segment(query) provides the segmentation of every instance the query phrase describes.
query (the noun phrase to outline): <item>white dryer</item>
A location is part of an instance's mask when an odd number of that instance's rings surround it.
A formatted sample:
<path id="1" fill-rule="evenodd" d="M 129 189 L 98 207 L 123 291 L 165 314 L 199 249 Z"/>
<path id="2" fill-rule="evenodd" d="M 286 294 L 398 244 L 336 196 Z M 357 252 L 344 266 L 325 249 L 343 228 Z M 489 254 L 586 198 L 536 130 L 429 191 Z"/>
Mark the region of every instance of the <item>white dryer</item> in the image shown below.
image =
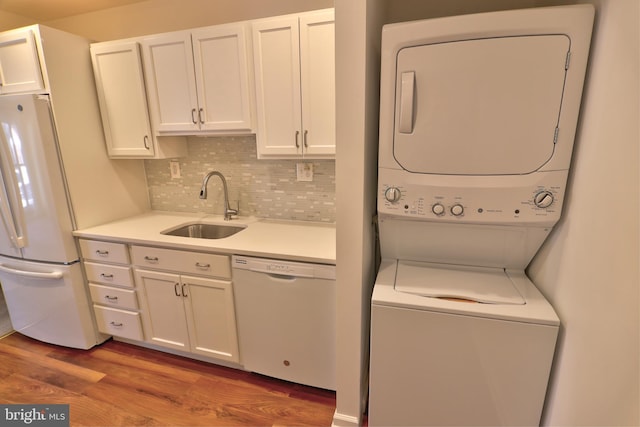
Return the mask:
<path id="1" fill-rule="evenodd" d="M 378 212 L 382 261 L 372 296 L 369 425 L 539 425 L 560 322 L 553 309 L 527 277 L 524 270 L 560 217 L 580 105 L 594 13 L 590 4 L 486 13 L 386 25 L 382 34 L 381 94 L 378 190 Z"/>

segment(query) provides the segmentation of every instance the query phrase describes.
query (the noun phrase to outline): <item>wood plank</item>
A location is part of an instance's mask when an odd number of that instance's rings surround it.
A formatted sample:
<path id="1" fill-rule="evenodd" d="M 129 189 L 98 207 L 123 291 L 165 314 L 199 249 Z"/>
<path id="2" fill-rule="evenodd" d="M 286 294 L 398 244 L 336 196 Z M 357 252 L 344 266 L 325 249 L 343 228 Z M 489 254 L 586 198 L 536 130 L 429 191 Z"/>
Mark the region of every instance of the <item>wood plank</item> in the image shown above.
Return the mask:
<path id="1" fill-rule="evenodd" d="M 109 341 L 90 350 L 78 350 L 45 344 L 17 334 L 0 340 L 0 403 L 70 403 L 71 425 L 104 426 L 122 425 L 257 426 L 291 425 L 308 426 L 330 426 L 335 408 L 335 393 L 212 364 L 119 342 Z"/>
<path id="2" fill-rule="evenodd" d="M 69 404 L 70 420 L 70 425 L 76 426 L 80 425 L 93 426 L 139 425 L 163 425 L 152 417 L 128 413 L 113 405 L 102 401 L 97 401 L 80 393 L 53 386 L 49 384 L 16 374 L 4 379 L 0 384 L 0 402 L 8 404 Z"/>
<path id="3" fill-rule="evenodd" d="M 268 419 L 269 424 L 310 426 L 331 425 L 335 405 L 324 405 L 315 401 L 292 398 L 289 393 L 285 393 L 278 388 L 289 389 L 296 388 L 293 384 L 271 379 L 262 378 L 261 380 L 270 383 L 269 387 L 250 382 L 208 377 L 204 377 L 188 391 L 188 397 L 193 401 L 198 402 L 202 405 L 208 404 L 219 411 L 223 410 L 226 417 L 232 419 L 247 420 L 247 425 L 264 425 Z M 276 385 L 281 387 L 272 387 Z"/>

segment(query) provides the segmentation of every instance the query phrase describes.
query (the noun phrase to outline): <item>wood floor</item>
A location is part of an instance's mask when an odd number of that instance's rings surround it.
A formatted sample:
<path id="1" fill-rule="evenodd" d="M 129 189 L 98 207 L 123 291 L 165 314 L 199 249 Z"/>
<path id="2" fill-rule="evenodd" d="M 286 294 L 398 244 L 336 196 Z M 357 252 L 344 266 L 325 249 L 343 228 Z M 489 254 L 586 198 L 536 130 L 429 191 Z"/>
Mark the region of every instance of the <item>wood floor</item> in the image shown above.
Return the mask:
<path id="1" fill-rule="evenodd" d="M 109 341 L 88 351 L 70 349 L 46 344 L 15 333 L 0 340 L 0 404 L 70 404 L 70 425 L 78 426 L 330 426 L 335 408 L 335 393 L 278 380 L 259 375 L 206 363 L 113 341 Z"/>

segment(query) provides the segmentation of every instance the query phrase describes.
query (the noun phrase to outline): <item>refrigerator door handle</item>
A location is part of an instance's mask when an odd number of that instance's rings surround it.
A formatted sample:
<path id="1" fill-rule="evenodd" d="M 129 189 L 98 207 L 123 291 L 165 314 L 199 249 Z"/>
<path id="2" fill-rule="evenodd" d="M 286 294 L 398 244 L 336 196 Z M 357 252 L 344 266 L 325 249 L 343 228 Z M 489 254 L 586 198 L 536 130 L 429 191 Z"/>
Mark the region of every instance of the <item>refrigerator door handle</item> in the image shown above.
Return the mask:
<path id="1" fill-rule="evenodd" d="M 4 197 L 0 197 L 0 213 L 2 217 L 2 221 L 9 236 L 16 248 L 24 248 L 27 244 L 25 236 L 19 232 L 14 215 L 17 217 L 20 229 L 24 229 L 24 217 L 22 209 L 22 202 L 19 196 L 21 194 L 18 183 L 14 176 L 14 165 L 8 161 L 13 158 L 10 152 L 9 145 L 4 131 L 0 131 L 0 157 L 2 173 L 0 175 L 0 181 L 2 184 Z"/>
<path id="2" fill-rule="evenodd" d="M 38 272 L 22 270 L 15 269 L 7 266 L 7 265 L 0 263 L 0 271 L 19 276 L 27 277 L 31 278 L 48 279 L 59 279 L 63 277 L 63 273 L 59 271 L 43 272 Z"/>

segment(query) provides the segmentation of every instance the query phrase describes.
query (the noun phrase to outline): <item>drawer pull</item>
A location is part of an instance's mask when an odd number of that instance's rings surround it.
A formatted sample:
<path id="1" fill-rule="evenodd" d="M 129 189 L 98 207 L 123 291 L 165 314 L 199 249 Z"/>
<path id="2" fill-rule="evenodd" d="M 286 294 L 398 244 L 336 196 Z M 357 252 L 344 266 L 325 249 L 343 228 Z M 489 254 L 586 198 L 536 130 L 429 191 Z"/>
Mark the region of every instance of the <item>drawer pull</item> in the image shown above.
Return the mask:
<path id="1" fill-rule="evenodd" d="M 109 251 L 107 250 L 95 250 L 96 254 L 99 256 L 105 257 L 109 255 Z"/>
<path id="2" fill-rule="evenodd" d="M 182 296 L 184 297 L 188 297 L 188 295 L 185 290 L 185 288 L 186 284 L 183 284 L 182 287 Z"/>
<path id="3" fill-rule="evenodd" d="M 177 282 L 174 286 L 174 291 L 175 295 L 179 297 L 181 296 L 179 288 L 180 286 L 179 282 L 178 284 Z"/>
<path id="4" fill-rule="evenodd" d="M 159 258 L 157 257 L 145 256 L 144 259 L 149 262 L 157 263 L 159 260 Z"/>
<path id="5" fill-rule="evenodd" d="M 123 323 L 117 323 L 113 321 L 111 321 L 110 324 L 111 325 L 118 328 L 123 327 Z"/>
<path id="6" fill-rule="evenodd" d="M 112 296 L 114 297 L 107 295 L 106 294 L 104 298 L 109 301 L 114 301 L 114 302 L 118 300 L 118 297 L 116 296 Z"/>
<path id="7" fill-rule="evenodd" d="M 203 269 L 208 269 L 210 268 L 210 264 L 208 263 L 204 264 L 199 262 L 196 262 L 195 266 L 198 268 Z"/>
<path id="8" fill-rule="evenodd" d="M 104 279 L 108 279 L 106 280 L 112 279 L 114 278 L 113 274 L 109 274 L 101 273 L 100 276 L 101 277 Z"/>

